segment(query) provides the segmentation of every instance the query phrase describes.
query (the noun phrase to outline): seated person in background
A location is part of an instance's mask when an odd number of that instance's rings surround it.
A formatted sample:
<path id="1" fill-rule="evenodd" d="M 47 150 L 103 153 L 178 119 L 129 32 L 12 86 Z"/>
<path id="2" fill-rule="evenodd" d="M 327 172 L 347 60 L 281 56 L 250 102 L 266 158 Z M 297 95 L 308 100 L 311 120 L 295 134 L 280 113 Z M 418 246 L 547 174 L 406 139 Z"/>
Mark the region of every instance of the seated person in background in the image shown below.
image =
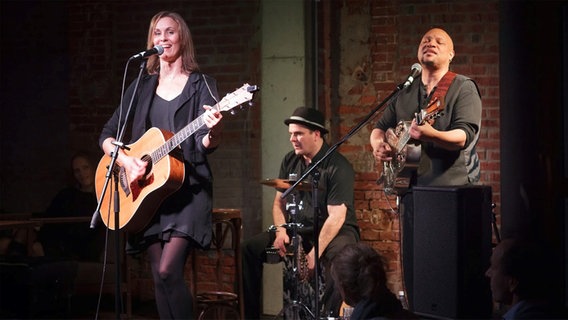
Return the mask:
<path id="1" fill-rule="evenodd" d="M 26 255 L 26 245 L 20 239 L 16 240 L 16 235 L 17 237 L 18 230 L 4 229 L 6 230 L 0 230 L 0 255 Z M 25 237 L 23 241 L 25 242 Z"/>
<path id="2" fill-rule="evenodd" d="M 8 229 L 0 231 L 0 255 L 20 256 L 24 256 L 28 254 L 28 250 L 26 244 L 28 240 L 28 232 L 34 232 L 32 239 L 36 237 L 35 236 L 35 231 L 31 229 L 21 228 L 15 229 Z"/>
<path id="3" fill-rule="evenodd" d="M 343 249 L 332 261 L 331 274 L 335 282 L 335 286 L 340 293 L 345 303 L 354 307 L 350 320 L 369 319 L 419 319 L 416 315 L 409 311 L 405 310 L 400 302 L 387 286 L 387 278 L 384 266 L 383 258 L 371 247 L 365 243 L 359 242 L 359 243 L 347 245 Z"/>
<path id="4" fill-rule="evenodd" d="M 505 320 L 516 319 L 564 319 L 568 318 L 566 310 L 548 297 L 552 279 L 549 264 L 551 259 L 546 250 L 535 243 L 527 240 L 509 238 L 502 241 L 494 248 L 490 262 L 490 266 L 485 274 L 489 279 L 494 302 L 502 303 L 509 307 L 508 311 L 501 317 Z"/>
<path id="5" fill-rule="evenodd" d="M 75 223 L 47 224 L 42 226 L 38 233 L 38 241 L 34 245 L 34 255 L 76 259 L 79 260 L 98 261 L 104 244 L 104 229 L 101 225 L 91 230 L 89 222 L 79 222 Z M 62 190 L 52 199 L 51 203 L 41 217 L 49 218 L 58 217 L 91 217 L 96 209 L 97 201 L 95 190 L 95 166 L 89 155 L 84 152 L 77 152 L 71 160 L 73 183 Z"/>

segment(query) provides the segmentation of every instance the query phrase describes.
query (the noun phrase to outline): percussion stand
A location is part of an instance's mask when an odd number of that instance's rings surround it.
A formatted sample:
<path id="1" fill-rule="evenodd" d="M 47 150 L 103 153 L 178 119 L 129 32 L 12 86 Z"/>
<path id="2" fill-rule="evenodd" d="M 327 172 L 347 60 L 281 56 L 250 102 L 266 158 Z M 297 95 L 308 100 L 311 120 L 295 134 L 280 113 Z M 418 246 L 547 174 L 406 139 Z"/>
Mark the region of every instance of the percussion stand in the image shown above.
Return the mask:
<path id="1" fill-rule="evenodd" d="M 281 225 L 290 231 L 291 238 L 290 241 L 290 246 L 292 250 L 292 269 L 294 276 L 291 291 L 291 302 L 284 306 L 274 319 L 282 318 L 287 310 L 302 309 L 313 319 L 315 319 L 314 315 L 307 306 L 298 299 L 298 281 L 299 276 L 298 274 L 299 270 L 298 256 L 300 245 L 300 237 L 298 233 L 298 229 L 303 228 L 303 224 L 297 222 L 297 211 L 296 194 L 292 193 L 291 195 L 292 199 L 288 206 L 290 219 L 289 222 L 283 225 Z M 301 319 L 299 313 L 294 313 L 294 319 Z M 277 226 L 271 226 L 269 230 L 276 230 Z"/>

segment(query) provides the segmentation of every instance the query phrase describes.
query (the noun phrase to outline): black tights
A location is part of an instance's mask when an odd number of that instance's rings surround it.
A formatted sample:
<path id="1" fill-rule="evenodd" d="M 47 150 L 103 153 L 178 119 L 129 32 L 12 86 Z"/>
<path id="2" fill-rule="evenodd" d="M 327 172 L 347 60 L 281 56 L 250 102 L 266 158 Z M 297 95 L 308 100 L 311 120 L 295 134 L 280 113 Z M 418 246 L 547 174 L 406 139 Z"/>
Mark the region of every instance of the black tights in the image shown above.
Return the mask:
<path id="1" fill-rule="evenodd" d="M 150 261 L 155 290 L 155 298 L 160 319 L 191 319 L 193 310 L 193 301 L 184 279 L 184 268 L 187 257 L 190 250 L 190 244 L 187 239 L 176 237 L 172 237 L 169 242 L 158 242 L 149 246 L 147 251 Z"/>

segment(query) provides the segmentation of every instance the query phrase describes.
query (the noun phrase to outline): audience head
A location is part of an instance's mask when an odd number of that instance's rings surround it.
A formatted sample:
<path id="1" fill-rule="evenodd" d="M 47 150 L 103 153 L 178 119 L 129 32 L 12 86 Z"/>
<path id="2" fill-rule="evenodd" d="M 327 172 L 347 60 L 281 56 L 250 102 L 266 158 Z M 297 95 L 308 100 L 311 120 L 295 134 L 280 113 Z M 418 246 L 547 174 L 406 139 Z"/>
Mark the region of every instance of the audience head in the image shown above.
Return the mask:
<path id="1" fill-rule="evenodd" d="M 491 289 L 494 301 L 509 305 L 513 305 L 520 300 L 539 298 L 545 297 L 549 283 L 548 278 L 550 274 L 546 267 L 547 261 L 551 259 L 548 257 L 544 248 L 540 247 L 533 242 L 519 239 L 505 239 L 496 246 L 493 251 L 490 262 L 490 266 L 485 274 L 490 280 Z"/>
<path id="2" fill-rule="evenodd" d="M 95 178 L 95 172 L 96 170 L 93 162 L 89 154 L 83 151 L 79 151 L 72 156 L 71 161 L 71 166 L 72 172 L 77 188 L 83 191 L 87 191 L 89 192 L 94 190 Z"/>
<path id="3" fill-rule="evenodd" d="M 359 243 L 346 246 L 339 255 L 334 258 L 331 268 L 331 273 L 340 292 L 345 302 L 352 306 L 365 299 L 373 299 L 381 297 L 390 292 L 386 285 L 387 278 L 382 257 L 371 247 L 365 243 L 359 242 Z"/>

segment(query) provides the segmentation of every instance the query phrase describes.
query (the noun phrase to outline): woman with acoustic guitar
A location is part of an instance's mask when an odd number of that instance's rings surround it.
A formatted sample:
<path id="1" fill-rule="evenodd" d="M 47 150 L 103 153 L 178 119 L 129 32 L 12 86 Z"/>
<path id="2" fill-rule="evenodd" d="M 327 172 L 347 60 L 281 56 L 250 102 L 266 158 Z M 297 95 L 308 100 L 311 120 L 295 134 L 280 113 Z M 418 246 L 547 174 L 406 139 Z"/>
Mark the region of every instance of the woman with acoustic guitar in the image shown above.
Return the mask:
<path id="1" fill-rule="evenodd" d="M 125 195 L 120 204 L 120 215 L 128 217 L 128 222 L 123 226 L 130 234 L 127 245 L 127 252 L 133 254 L 146 250 L 150 261 L 155 288 L 155 298 L 160 319 L 192 319 L 192 298 L 184 280 L 184 266 L 190 250 L 195 247 L 207 246 L 211 240 L 212 174 L 206 157 L 219 145 L 222 127 L 220 123 L 222 115 L 215 105 L 218 101 L 216 80 L 199 72 L 191 34 L 187 24 L 179 14 L 171 12 L 159 12 L 151 20 L 148 35 L 148 48 L 159 47 L 163 53 L 149 57 L 146 67 L 147 74 L 143 76 L 136 93 L 134 82 L 126 91 L 123 102 L 103 128 L 99 141 L 107 160 L 115 149 L 114 141 L 117 135 L 117 128 L 123 124 L 126 111 L 131 98 L 135 95 L 133 110 L 129 118 L 131 130 L 131 142 L 137 141 L 127 149 L 119 149 L 116 161 L 122 174 L 119 187 Z M 197 122 L 196 130 L 182 141 L 177 141 L 171 152 L 158 163 L 155 153 L 147 154 L 156 140 L 164 140 L 190 123 Z M 109 228 L 116 228 L 111 217 L 111 210 L 101 210 L 101 216 Z M 100 192 L 101 169 L 100 164 L 97 173 L 97 191 Z M 158 191 L 150 195 L 146 190 L 156 185 Z M 140 201 L 136 206 L 129 206 L 129 202 Z M 103 201 L 113 198 L 109 192 Z M 155 206 L 155 210 L 144 208 Z"/>

